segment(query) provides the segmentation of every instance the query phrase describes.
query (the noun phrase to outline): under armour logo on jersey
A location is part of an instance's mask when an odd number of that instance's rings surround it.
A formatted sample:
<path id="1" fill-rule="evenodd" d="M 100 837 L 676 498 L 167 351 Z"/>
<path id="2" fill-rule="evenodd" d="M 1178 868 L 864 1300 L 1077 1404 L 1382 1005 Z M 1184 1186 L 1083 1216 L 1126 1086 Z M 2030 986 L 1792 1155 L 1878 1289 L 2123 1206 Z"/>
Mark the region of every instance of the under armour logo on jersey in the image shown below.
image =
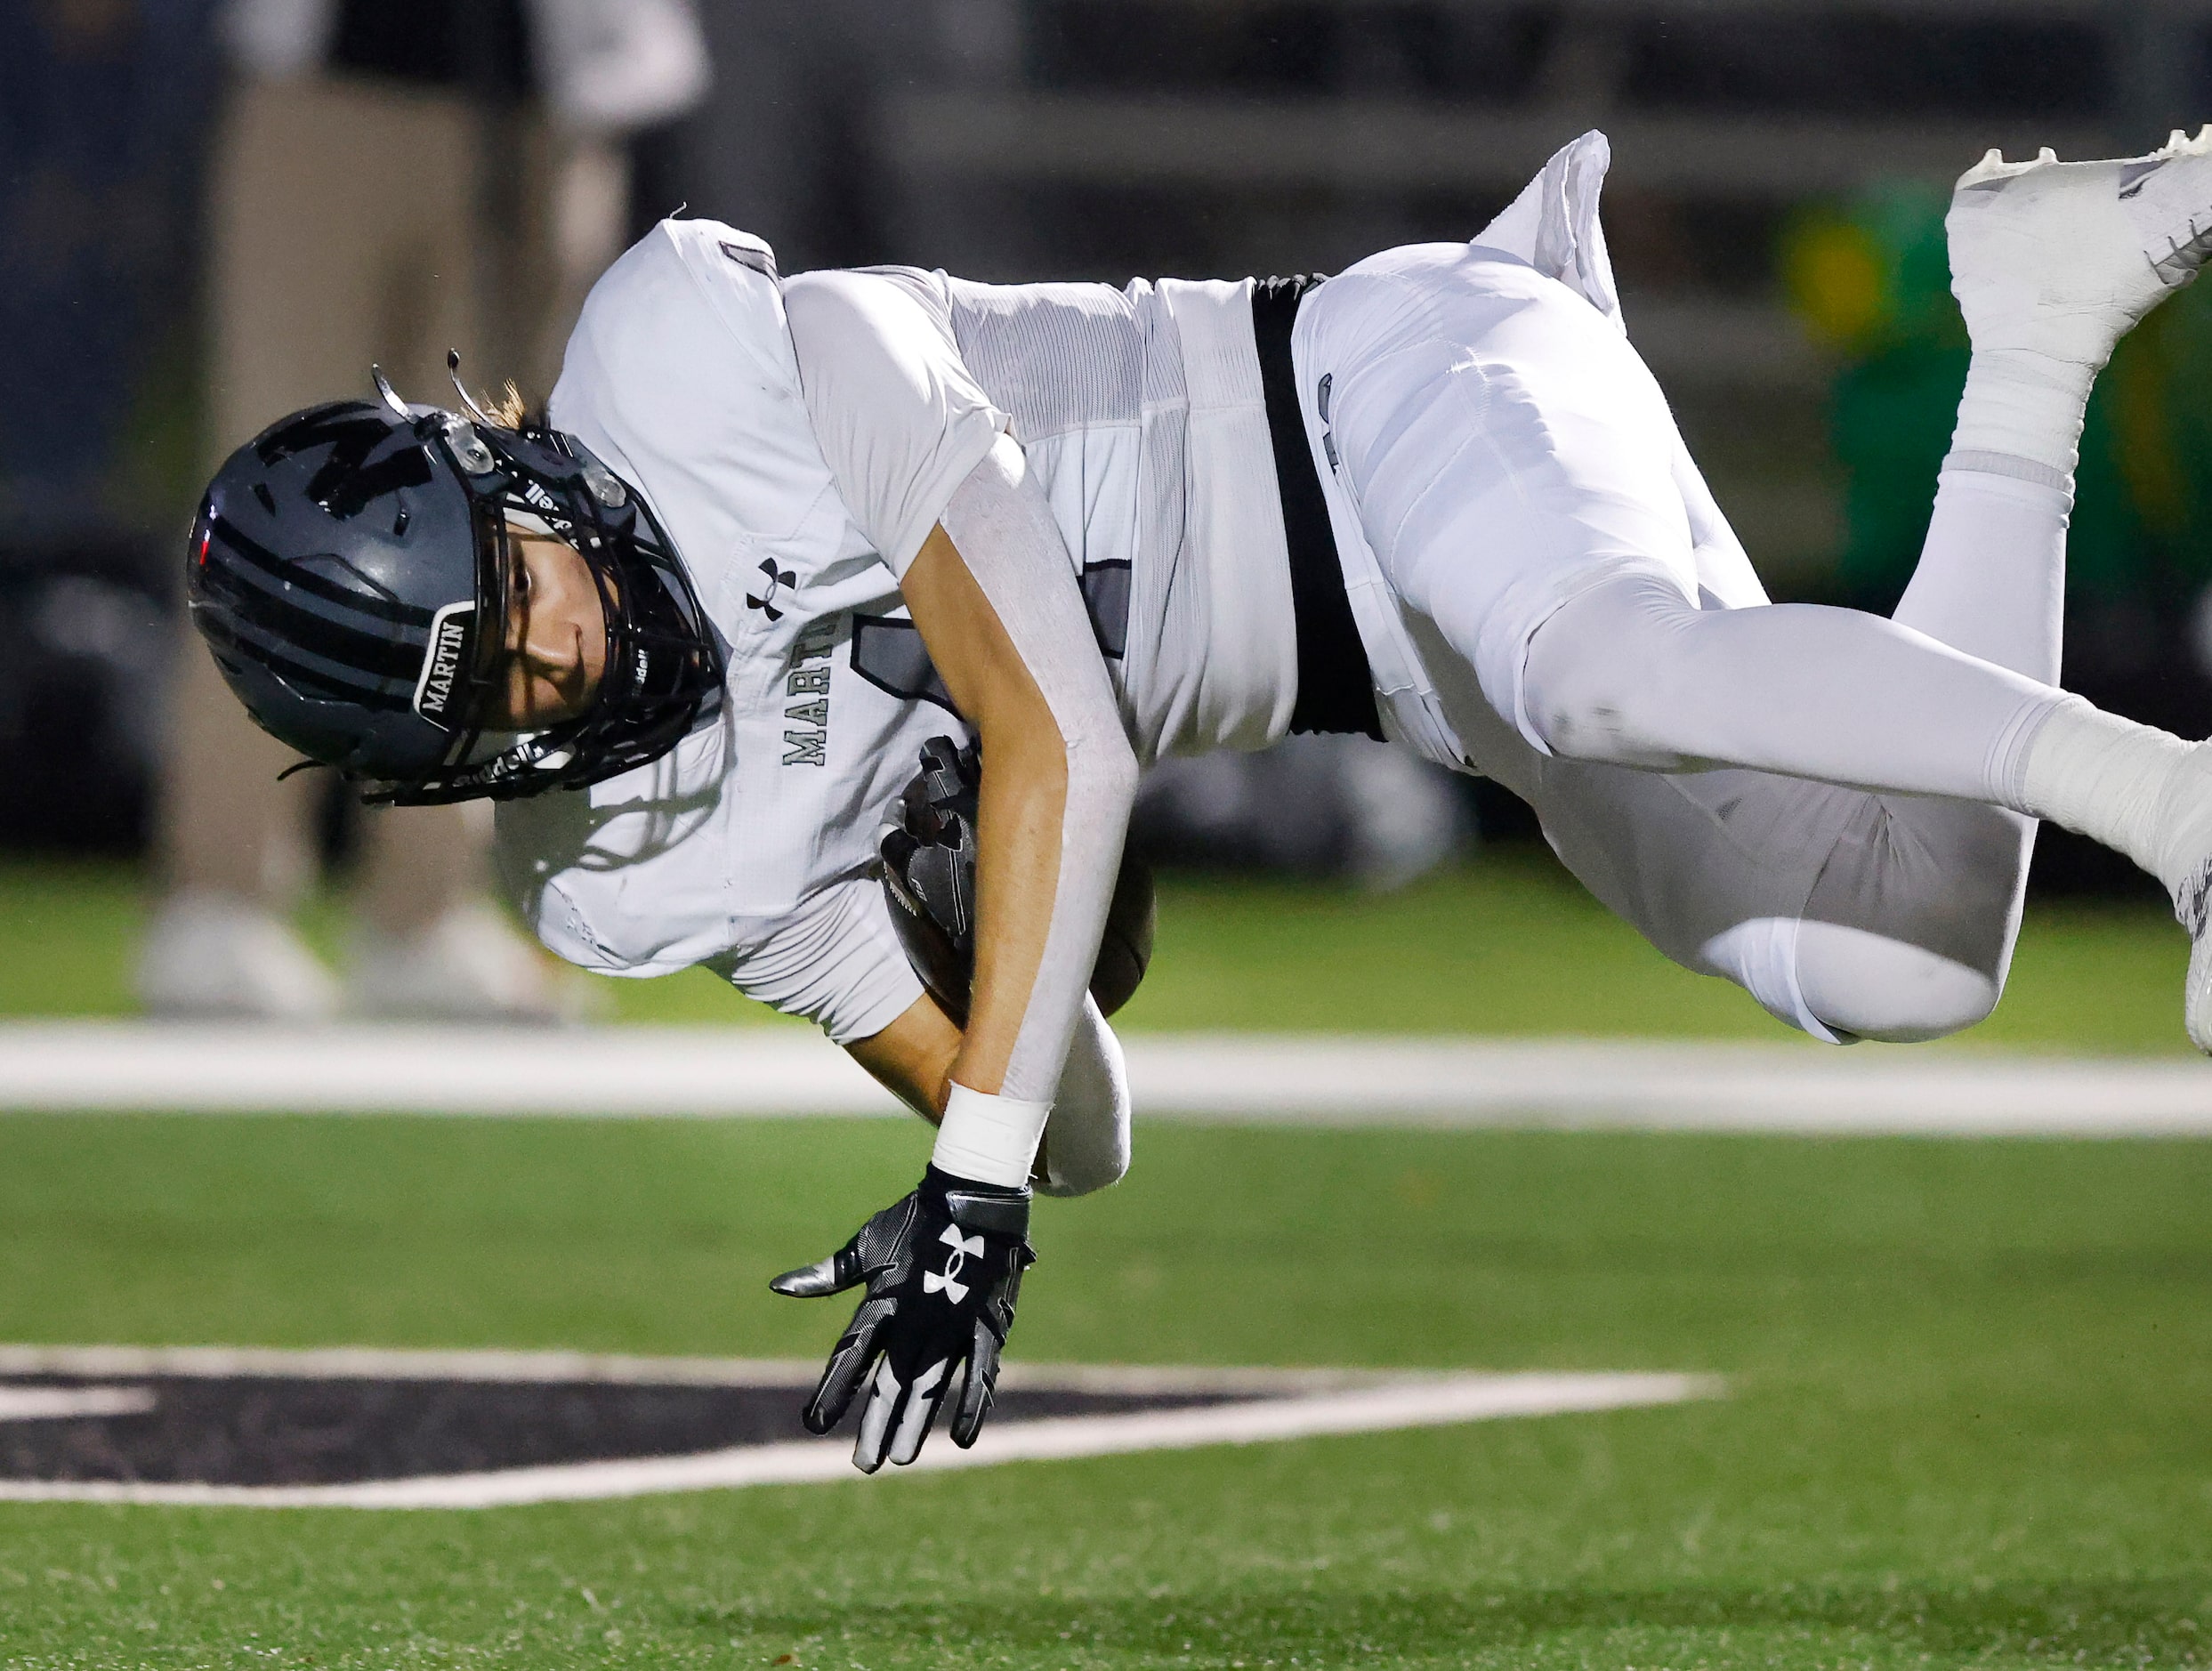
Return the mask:
<path id="1" fill-rule="evenodd" d="M 782 611 L 774 606 L 779 589 L 791 587 L 796 583 L 794 571 L 778 569 L 771 560 L 763 560 L 758 568 L 765 578 L 761 595 L 755 595 L 748 591 L 747 601 L 748 607 L 763 612 L 771 623 L 780 621 Z"/>
<path id="2" fill-rule="evenodd" d="M 924 1293 L 944 1292 L 954 1305 L 964 1304 L 970 1286 L 957 1279 L 968 1258 L 981 1258 L 986 1248 L 982 1236 L 963 1237 L 956 1225 L 947 1225 L 939 1239 L 952 1248 L 943 1272 L 925 1271 L 922 1277 Z"/>

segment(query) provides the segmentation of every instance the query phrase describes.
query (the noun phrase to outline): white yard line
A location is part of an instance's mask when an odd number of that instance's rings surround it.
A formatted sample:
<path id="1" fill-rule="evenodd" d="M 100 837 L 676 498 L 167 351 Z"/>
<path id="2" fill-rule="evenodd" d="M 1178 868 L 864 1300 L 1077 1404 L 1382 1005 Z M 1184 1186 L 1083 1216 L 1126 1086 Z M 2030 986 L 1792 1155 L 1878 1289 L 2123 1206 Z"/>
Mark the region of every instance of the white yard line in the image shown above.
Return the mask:
<path id="1" fill-rule="evenodd" d="M 892 1100 L 844 1054 L 810 1030 L 769 1029 L 554 1029 L 342 1026 L 311 1028 L 109 1022 L 0 1024 L 0 1106 L 16 1109 L 385 1112 L 592 1116 L 877 1115 L 896 1112 Z"/>
<path id="2" fill-rule="evenodd" d="M 156 1407 L 156 1397 L 150 1390 L 138 1387 L 90 1386 L 0 1386 L 0 1423 L 148 1414 Z"/>
<path id="3" fill-rule="evenodd" d="M 1903 1049 L 1416 1037 L 1135 1035 L 1126 1041 L 1139 1118 L 1342 1126 L 1530 1126 L 1879 1134 L 2152 1136 L 2212 1134 L 2212 1065 L 2189 1059 L 2046 1058 Z M 356 1026 L 312 1029 L 107 1022 L 0 1023 L 0 1110 L 350 1112 L 606 1118 L 895 1115 L 896 1104 L 844 1055 L 811 1031 L 771 1027 L 529 1029 Z"/>
<path id="4" fill-rule="evenodd" d="M 496 1383 L 577 1382 L 607 1384 L 812 1387 L 821 1372 L 820 1360 L 665 1357 L 480 1349 L 453 1351 L 355 1347 L 292 1349 L 224 1346 L 59 1345 L 0 1344 L 0 1376 L 254 1377 L 466 1381 Z M 1008 1389 L 1142 1393 L 1202 1392 L 1271 1396 L 1334 1392 L 1435 1380 L 1453 1374 L 1449 1371 L 1051 1363 L 1017 1360 L 1003 1367 L 998 1384 Z"/>
<path id="5" fill-rule="evenodd" d="M 960 1450 L 940 1434 L 908 1472 L 931 1472 L 1165 1449 L 1232 1445 L 1541 1416 L 1664 1405 L 1720 1395 L 1724 1386 L 1714 1377 L 1664 1374 L 1435 1374 L 1413 1378 L 1385 1377 L 1363 1387 L 1157 1412 L 1050 1418 L 989 1426 L 973 1449 Z M 229 1506 L 472 1509 L 754 1486 L 854 1480 L 847 1441 L 788 1441 L 690 1456 L 596 1462 L 343 1484 L 287 1487 L 0 1481 L 0 1501 L 68 1501 Z M 1111 1371 L 1090 1370 L 1098 1385 Z"/>

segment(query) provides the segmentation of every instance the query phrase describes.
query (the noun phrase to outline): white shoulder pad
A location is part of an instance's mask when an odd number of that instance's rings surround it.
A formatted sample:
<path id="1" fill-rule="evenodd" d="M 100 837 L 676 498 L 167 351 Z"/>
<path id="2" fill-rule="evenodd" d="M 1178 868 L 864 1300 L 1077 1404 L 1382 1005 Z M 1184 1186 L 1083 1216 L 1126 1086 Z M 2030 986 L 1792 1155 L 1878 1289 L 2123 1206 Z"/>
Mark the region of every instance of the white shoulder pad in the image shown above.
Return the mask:
<path id="1" fill-rule="evenodd" d="M 823 530 L 809 526 L 832 485 L 805 410 L 772 255 L 763 241 L 716 222 L 664 221 L 615 262 L 593 287 L 569 341 L 549 409 L 553 426 L 575 434 L 645 493 L 674 539 L 712 610 L 717 567 L 734 561 L 748 572 L 769 551 L 795 540 L 835 549 L 845 529 L 841 511 Z M 772 552 L 783 568 L 803 553 Z"/>

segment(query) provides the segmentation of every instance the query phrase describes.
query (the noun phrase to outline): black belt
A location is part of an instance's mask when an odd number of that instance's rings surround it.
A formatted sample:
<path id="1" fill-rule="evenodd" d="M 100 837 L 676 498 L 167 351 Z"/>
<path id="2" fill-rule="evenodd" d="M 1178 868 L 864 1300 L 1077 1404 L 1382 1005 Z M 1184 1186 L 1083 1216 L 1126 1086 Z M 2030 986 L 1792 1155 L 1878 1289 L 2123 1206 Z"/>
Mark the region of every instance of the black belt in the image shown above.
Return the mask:
<path id="1" fill-rule="evenodd" d="M 1382 739 L 1369 665 L 1350 606 L 1329 517 L 1300 408 L 1289 343 L 1300 299 L 1323 280 L 1319 275 L 1256 280 L 1252 299 L 1255 335 L 1288 545 L 1295 619 L 1298 688 L 1288 731 L 1362 734 Z"/>

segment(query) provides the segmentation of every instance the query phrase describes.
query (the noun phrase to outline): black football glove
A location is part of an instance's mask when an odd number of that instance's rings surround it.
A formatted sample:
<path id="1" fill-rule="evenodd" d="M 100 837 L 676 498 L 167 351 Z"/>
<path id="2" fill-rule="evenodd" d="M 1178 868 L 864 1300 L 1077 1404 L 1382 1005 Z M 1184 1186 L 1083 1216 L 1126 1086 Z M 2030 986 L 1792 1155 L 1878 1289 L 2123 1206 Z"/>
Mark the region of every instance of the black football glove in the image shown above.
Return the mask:
<path id="1" fill-rule="evenodd" d="M 802 1417 L 810 1433 L 825 1433 L 836 1425 L 864 1383 L 872 1386 L 854 1452 L 855 1465 L 872 1474 L 885 1459 L 905 1465 L 917 1456 L 957 1368 L 965 1371 L 950 1432 L 957 1445 L 973 1446 L 992 1402 L 1001 1350 L 1011 1326 L 1022 1273 L 1036 1257 L 1027 1240 L 1030 1192 L 960 1180 L 931 1166 L 915 1191 L 873 1216 L 836 1255 L 773 1279 L 774 1292 L 800 1298 L 835 1295 L 865 1281 L 868 1288 Z"/>

